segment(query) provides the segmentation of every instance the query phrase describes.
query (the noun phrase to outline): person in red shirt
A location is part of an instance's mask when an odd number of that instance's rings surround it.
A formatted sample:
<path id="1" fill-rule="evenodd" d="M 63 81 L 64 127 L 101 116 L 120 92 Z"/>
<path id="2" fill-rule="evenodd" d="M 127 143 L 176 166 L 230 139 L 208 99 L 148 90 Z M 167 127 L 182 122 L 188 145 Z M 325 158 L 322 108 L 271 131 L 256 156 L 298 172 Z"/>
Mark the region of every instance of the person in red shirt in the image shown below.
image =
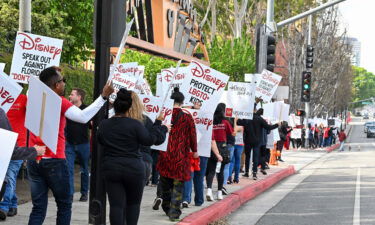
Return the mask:
<path id="1" fill-rule="evenodd" d="M 46 153 L 41 157 L 36 160 L 28 160 L 27 165 L 28 173 L 31 190 L 31 194 L 33 206 L 29 219 L 29 224 L 43 224 L 46 215 L 48 199 L 48 190 L 51 189 L 57 205 L 57 213 L 56 224 L 63 225 L 69 225 L 71 218 L 71 211 L 73 195 L 70 190 L 69 173 L 68 167 L 65 155 L 65 138 L 64 131 L 67 118 L 73 121 L 81 123 L 87 123 L 99 110 L 104 104 L 113 90 L 112 86 L 108 84 L 104 87 L 101 95 L 89 106 L 82 110 L 75 106 L 67 99 L 63 97 L 65 89 L 65 79 L 61 74 L 61 69 L 57 67 L 49 67 L 42 71 L 39 76 L 40 80 L 60 96 L 62 101 L 61 106 L 60 119 L 56 154 L 52 152 L 48 147 Z M 36 145 L 45 146 L 42 140 L 31 132 L 30 135 L 30 146 Z"/>
<path id="2" fill-rule="evenodd" d="M 344 147 L 345 141 L 347 138 L 347 137 L 344 130 L 342 129 L 341 128 L 339 135 L 340 146 L 339 151 L 344 151 Z"/>
<path id="3" fill-rule="evenodd" d="M 207 163 L 207 171 L 206 175 L 207 191 L 206 197 L 208 201 L 213 201 L 212 190 L 212 186 L 213 180 L 217 172 L 218 186 L 217 199 L 219 200 L 223 199 L 222 192 L 224 181 L 224 168 L 226 164 L 230 163 L 230 153 L 227 147 L 227 135 L 231 135 L 236 136 L 234 130 L 230 122 L 225 119 L 225 105 L 221 103 L 217 106 L 214 115 L 212 141 L 214 141 L 213 146 L 210 157 Z"/>

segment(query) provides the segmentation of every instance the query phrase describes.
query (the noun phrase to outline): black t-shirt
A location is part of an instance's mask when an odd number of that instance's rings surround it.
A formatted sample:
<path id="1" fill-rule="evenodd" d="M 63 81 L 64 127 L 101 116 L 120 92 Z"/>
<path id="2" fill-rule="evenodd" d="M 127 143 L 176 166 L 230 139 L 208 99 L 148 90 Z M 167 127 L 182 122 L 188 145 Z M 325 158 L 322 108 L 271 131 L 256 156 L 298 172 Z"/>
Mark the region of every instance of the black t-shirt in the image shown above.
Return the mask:
<path id="1" fill-rule="evenodd" d="M 88 131 L 90 126 L 90 122 L 89 122 L 85 124 L 75 122 L 66 118 L 66 139 L 69 144 L 76 145 L 81 144 L 88 143 L 89 139 L 89 133 Z M 86 108 L 87 106 L 83 104 L 79 107 L 82 110 Z"/>

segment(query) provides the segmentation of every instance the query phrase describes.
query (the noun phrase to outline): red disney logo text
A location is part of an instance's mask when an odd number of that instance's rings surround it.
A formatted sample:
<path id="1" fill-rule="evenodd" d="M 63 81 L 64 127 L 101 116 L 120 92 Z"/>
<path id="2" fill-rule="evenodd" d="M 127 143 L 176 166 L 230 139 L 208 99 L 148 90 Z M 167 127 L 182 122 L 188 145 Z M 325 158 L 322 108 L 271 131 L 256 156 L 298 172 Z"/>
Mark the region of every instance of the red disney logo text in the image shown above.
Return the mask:
<path id="1" fill-rule="evenodd" d="M 35 50 L 37 51 L 50 53 L 53 55 L 51 59 L 55 59 L 56 56 L 61 54 L 62 51 L 63 50 L 54 46 L 47 45 L 40 43 L 42 40 L 42 39 L 38 37 L 33 40 L 30 36 L 25 33 L 19 33 L 19 35 L 21 35 L 25 37 L 24 39 L 19 42 L 19 44 L 23 50 Z"/>
<path id="2" fill-rule="evenodd" d="M 220 88 L 225 88 L 226 84 L 227 83 L 211 75 L 210 74 L 211 70 L 209 69 L 203 69 L 203 67 L 198 63 L 193 61 L 192 63 L 196 65 L 191 71 L 193 75 L 193 76 L 201 78 L 212 83 L 217 86 L 217 90 L 222 89 Z"/>
<path id="3" fill-rule="evenodd" d="M 3 99 L 4 99 L 1 104 L 1 106 L 5 105 L 7 103 L 12 103 L 16 100 L 10 95 L 9 95 L 10 93 L 4 89 L 4 88 L 3 86 L 0 90 L 0 98 Z"/>

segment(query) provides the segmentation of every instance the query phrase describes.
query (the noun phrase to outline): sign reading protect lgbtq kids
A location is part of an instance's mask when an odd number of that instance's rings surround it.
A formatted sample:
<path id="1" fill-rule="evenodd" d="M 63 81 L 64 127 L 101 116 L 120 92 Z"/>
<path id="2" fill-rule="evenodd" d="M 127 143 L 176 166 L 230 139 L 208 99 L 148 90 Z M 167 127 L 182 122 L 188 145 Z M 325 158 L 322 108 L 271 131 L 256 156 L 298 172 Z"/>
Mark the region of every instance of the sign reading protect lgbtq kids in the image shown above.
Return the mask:
<path id="1" fill-rule="evenodd" d="M 2 185 L 9 165 L 9 163 L 15 147 L 18 135 L 19 134 L 4 129 L 0 129 L 0 141 L 2 148 L 1 146 L 0 163 L 0 188 Z"/>
<path id="2" fill-rule="evenodd" d="M 37 78 L 31 75 L 30 79 L 26 114 L 25 127 L 30 130 L 33 134 L 41 139 L 48 148 L 50 150 L 56 155 L 58 136 L 59 126 L 61 110 L 61 97 L 59 96 L 47 86 L 43 83 Z"/>
<path id="3" fill-rule="evenodd" d="M 172 99 L 167 99 L 164 105 L 165 106 L 160 106 L 161 102 L 163 101 L 163 97 L 158 97 L 143 95 L 138 95 L 141 100 L 144 106 L 146 113 L 147 116 L 154 122 L 161 112 L 164 112 L 164 121 L 161 123 L 165 125 L 171 124 L 172 115 L 173 111 L 173 103 L 174 103 Z M 166 139 L 164 143 L 160 145 L 156 146 L 152 146 L 152 149 L 160 150 L 162 151 L 166 151 L 167 149 L 169 134 L 167 133 Z"/>
<path id="4" fill-rule="evenodd" d="M 15 101 L 21 92 L 22 91 L 22 87 L 13 80 L 6 75 L 5 73 L 0 71 L 0 108 L 2 108 L 5 112 L 9 112 L 8 111 Z"/>
<path id="5" fill-rule="evenodd" d="M 276 91 L 279 84 L 282 78 L 282 77 L 278 75 L 267 70 L 263 70 L 262 74 L 260 76 L 258 82 L 257 80 L 256 93 L 256 97 L 260 98 L 265 102 L 270 102 L 273 96 Z"/>
<path id="6" fill-rule="evenodd" d="M 10 77 L 16 81 L 20 83 L 28 83 L 30 76 L 39 76 L 40 72 L 46 68 L 53 66 L 59 66 L 62 50 L 63 40 L 42 36 L 28 33 L 18 32 L 15 44 L 11 68 L 10 73 Z"/>
<path id="7" fill-rule="evenodd" d="M 186 77 L 183 83 L 180 87 L 180 91 L 184 94 L 185 98 L 185 105 L 192 105 L 197 102 L 201 102 L 202 104 L 201 111 L 212 112 L 216 109 L 216 105 L 218 104 L 222 94 L 226 86 L 229 79 L 227 75 L 221 73 L 211 68 L 197 62 L 192 61 L 188 67 Z"/>
<path id="8" fill-rule="evenodd" d="M 241 119 L 253 119 L 253 108 L 255 100 L 254 84 L 238 82 L 228 82 L 228 92 L 226 110 L 226 117 L 237 117 Z"/>

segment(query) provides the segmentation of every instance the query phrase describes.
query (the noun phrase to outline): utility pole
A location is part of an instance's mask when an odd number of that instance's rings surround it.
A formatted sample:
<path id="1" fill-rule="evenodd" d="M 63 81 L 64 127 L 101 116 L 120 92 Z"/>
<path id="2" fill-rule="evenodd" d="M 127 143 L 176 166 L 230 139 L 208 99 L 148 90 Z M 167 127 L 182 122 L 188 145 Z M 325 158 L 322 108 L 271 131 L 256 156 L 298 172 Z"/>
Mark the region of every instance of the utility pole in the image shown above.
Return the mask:
<path id="1" fill-rule="evenodd" d="M 96 0 L 96 21 L 95 28 L 96 26 L 95 41 L 95 72 L 94 95 L 94 99 L 98 97 L 101 93 L 101 91 L 106 83 L 109 75 L 110 58 L 111 36 L 112 4 L 113 0 Z M 105 190 L 104 179 L 101 168 L 103 156 L 103 150 L 94 137 L 92 144 L 92 157 L 90 183 L 89 216 L 89 224 L 102 225 L 106 224 L 106 194 Z M 103 107 L 94 118 L 94 122 L 92 134 L 96 138 L 97 128 L 100 123 L 106 116 L 105 109 L 108 107 Z"/>
<path id="2" fill-rule="evenodd" d="M 305 102 L 305 110 L 306 114 L 305 127 L 305 137 L 308 137 L 306 138 L 305 139 L 305 147 L 307 148 L 309 143 L 308 134 L 309 130 L 308 129 L 308 120 L 310 116 L 310 102 Z M 311 46 L 312 38 L 312 15 L 309 15 L 308 22 L 309 22 L 308 33 L 308 46 Z M 310 72 L 311 72 L 312 69 L 311 68 L 307 68 L 307 71 Z M 310 88 L 312 88 L 311 86 Z"/>
<path id="3" fill-rule="evenodd" d="M 32 33 L 31 32 L 31 0 L 20 0 L 19 3 L 19 31 Z"/>

